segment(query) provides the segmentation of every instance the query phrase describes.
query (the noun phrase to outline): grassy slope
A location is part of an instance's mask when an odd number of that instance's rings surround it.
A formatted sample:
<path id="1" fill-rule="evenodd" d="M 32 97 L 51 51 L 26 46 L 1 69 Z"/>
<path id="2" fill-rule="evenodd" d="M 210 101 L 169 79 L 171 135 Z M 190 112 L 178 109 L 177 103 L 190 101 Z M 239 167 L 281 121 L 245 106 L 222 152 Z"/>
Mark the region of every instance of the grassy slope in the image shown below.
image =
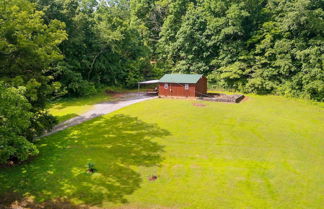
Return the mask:
<path id="1" fill-rule="evenodd" d="M 130 206 L 149 208 L 160 206 L 176 208 L 201 209 L 230 208 L 321 208 L 324 203 L 322 195 L 324 191 L 324 161 L 323 157 L 324 145 L 324 108 L 304 102 L 273 96 L 252 96 L 242 104 L 232 104 L 204 102 L 207 106 L 199 107 L 191 105 L 197 101 L 158 99 L 136 104 L 118 111 L 113 114 L 93 120 L 46 138 L 39 143 L 41 154 L 29 164 L 0 170 L 0 193 L 11 191 L 35 196 L 37 200 L 59 197 L 65 197 L 74 202 L 101 205 L 105 207 L 114 206 L 120 202 L 129 202 Z M 90 161 L 95 163 L 98 173 L 91 175 L 85 173 L 85 164 Z M 147 181 L 149 175 L 158 175 L 158 181 Z"/>

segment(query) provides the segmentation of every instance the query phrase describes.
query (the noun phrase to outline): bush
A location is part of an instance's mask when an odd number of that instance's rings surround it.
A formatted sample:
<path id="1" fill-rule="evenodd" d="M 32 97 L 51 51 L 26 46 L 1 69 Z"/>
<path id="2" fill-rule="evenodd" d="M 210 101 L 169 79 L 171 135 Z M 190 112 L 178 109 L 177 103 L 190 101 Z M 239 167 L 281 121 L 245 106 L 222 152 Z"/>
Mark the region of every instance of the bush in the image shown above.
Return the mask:
<path id="1" fill-rule="evenodd" d="M 63 72 L 62 78 L 61 82 L 62 82 L 64 86 L 66 86 L 68 93 L 68 95 L 73 96 L 79 97 L 83 96 L 87 96 L 95 94 L 97 92 L 94 83 L 84 80 L 83 79 L 81 74 L 77 72 L 75 72 L 66 68 L 65 68 Z"/>

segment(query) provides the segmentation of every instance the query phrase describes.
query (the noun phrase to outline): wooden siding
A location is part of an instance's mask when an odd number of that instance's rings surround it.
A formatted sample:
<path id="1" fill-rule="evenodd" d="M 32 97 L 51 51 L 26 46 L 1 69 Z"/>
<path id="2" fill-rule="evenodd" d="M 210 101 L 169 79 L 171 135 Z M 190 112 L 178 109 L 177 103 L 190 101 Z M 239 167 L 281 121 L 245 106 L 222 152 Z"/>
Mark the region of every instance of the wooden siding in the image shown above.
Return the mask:
<path id="1" fill-rule="evenodd" d="M 185 84 L 181 84 L 169 83 L 168 85 L 168 89 L 165 89 L 164 86 L 165 83 L 160 83 L 159 86 L 159 96 L 163 96 L 180 97 L 195 97 L 195 84 L 189 84 L 189 88 L 187 91 L 185 88 Z"/>
<path id="2" fill-rule="evenodd" d="M 197 83 L 196 86 L 195 96 L 198 97 L 203 96 L 207 94 L 207 78 L 203 76 Z"/>
<path id="3" fill-rule="evenodd" d="M 169 83 L 168 84 L 168 89 L 165 89 L 164 86 L 165 83 L 160 83 L 159 86 L 159 96 L 166 97 L 166 96 L 175 97 L 197 97 L 207 93 L 207 79 L 204 77 L 203 77 L 195 84 L 187 84 L 189 85 L 189 89 L 187 91 L 185 88 L 185 84 Z"/>

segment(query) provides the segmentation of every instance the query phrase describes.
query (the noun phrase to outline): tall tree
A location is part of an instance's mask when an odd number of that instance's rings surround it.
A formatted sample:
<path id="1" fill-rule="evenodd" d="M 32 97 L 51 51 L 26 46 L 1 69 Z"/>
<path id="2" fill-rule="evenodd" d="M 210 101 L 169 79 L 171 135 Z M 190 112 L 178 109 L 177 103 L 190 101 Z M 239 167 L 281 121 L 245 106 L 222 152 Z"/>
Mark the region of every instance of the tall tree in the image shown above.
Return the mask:
<path id="1" fill-rule="evenodd" d="M 50 125 L 54 120 L 44 111 L 46 103 L 50 96 L 57 92 L 60 86 L 59 83 L 53 81 L 52 71 L 54 64 L 63 58 L 58 47 L 61 42 L 67 38 L 64 28 L 65 24 L 57 20 L 52 20 L 47 24 L 44 23 L 43 16 L 43 12 L 35 10 L 35 5 L 26 0 L 1 0 L 0 7 L 0 79 L 14 87 L 25 86 L 26 88 L 25 95 L 32 107 L 31 111 L 34 113 L 31 119 L 31 124 L 29 129 L 25 134 L 30 139 L 42 133 L 44 129 L 52 128 Z"/>

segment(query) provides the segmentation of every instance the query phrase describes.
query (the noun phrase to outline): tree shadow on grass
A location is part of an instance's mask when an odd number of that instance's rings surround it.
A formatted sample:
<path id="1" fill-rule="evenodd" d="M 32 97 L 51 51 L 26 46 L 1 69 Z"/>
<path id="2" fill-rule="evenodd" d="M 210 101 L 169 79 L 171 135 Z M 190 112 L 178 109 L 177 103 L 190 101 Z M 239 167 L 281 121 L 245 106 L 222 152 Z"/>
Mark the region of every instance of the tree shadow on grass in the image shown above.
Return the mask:
<path id="1" fill-rule="evenodd" d="M 148 124 L 134 117 L 119 114 L 111 117 L 100 117 L 63 131 L 41 140 L 38 145 L 40 150 L 40 155 L 35 159 L 29 162 L 19 166 L 11 168 L 5 168 L 0 170 L 0 194 L 7 192 L 14 192 L 35 198 L 36 201 L 40 202 L 59 198 L 72 201 L 74 203 L 83 203 L 93 205 L 101 205 L 103 201 L 118 202 L 122 203 L 127 202 L 126 195 L 130 195 L 139 188 L 142 180 L 140 174 L 136 171 L 137 167 L 143 166 L 148 167 L 159 166 L 162 161 L 162 157 L 163 147 L 152 140 L 158 138 L 166 136 L 170 134 L 169 132 L 160 128 L 154 124 Z M 98 172 L 88 175 L 86 165 L 88 162 L 93 162 Z"/>
<path id="2" fill-rule="evenodd" d="M 23 197 L 22 194 L 11 192 L 0 195 L 0 209 L 90 209 L 90 207 L 86 205 L 80 205 L 74 204 L 69 201 L 61 199 L 49 200 L 40 203 L 36 202 L 32 199 L 27 197 Z"/>

